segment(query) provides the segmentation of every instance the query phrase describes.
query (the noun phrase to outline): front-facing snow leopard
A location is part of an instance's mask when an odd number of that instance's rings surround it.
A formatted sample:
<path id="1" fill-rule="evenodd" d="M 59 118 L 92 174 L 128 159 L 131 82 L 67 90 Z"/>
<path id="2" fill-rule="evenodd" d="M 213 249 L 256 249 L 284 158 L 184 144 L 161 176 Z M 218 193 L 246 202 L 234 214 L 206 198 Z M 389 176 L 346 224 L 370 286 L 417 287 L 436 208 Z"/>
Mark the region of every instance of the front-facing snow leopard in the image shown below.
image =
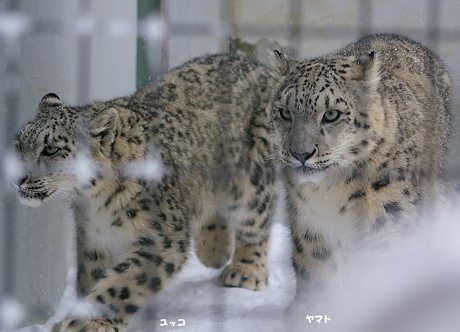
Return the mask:
<path id="1" fill-rule="evenodd" d="M 218 55 L 198 58 L 168 72 L 158 81 L 129 96 L 79 107 L 66 106 L 55 94 L 48 94 L 41 100 L 36 118 L 19 131 L 17 149 L 27 171 L 16 182 L 20 199 L 26 204 L 36 206 L 54 196 L 65 196 L 70 202 L 76 219 L 78 262 L 77 291 L 88 301 L 97 305 L 98 310 L 92 313 L 91 319 L 79 319 L 71 316 L 62 324 L 65 331 L 123 331 L 133 315 L 141 309 L 152 294 L 158 293 L 182 267 L 187 259 L 191 237 L 195 238 L 196 252 L 201 261 L 209 267 L 220 268 L 232 257 L 232 262 L 223 270 L 221 277 L 225 285 L 261 291 L 267 284 L 267 254 L 272 211 L 276 197 L 273 169 L 266 161 L 271 149 L 266 139 L 270 119 L 266 112 L 270 75 L 264 66 L 238 56 Z M 159 159 L 163 167 L 163 175 L 157 180 L 148 167 Z M 231 237 L 230 227 L 236 238 Z"/>
<path id="2" fill-rule="evenodd" d="M 445 186 L 443 173 L 450 119 L 449 78 L 439 58 L 426 47 L 407 38 L 392 34 L 375 34 L 362 39 L 331 55 L 309 60 L 294 60 L 276 51 L 271 56 L 275 83 L 269 105 L 274 127 L 273 139 L 287 197 L 287 207 L 292 237 L 293 266 L 296 274 L 298 304 L 322 299 L 339 284 L 341 268 L 353 254 L 372 253 L 400 239 L 404 243 L 405 236 L 416 231 L 424 219 L 431 219 L 432 208 L 443 203 Z"/>

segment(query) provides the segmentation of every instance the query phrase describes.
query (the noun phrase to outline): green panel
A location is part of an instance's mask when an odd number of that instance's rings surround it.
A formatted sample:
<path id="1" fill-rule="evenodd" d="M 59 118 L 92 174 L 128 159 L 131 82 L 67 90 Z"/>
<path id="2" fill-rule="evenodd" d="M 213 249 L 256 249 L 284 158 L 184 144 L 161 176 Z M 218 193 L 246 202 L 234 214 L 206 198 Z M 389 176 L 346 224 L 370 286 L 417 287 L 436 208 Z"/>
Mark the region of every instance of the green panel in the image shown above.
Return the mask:
<path id="1" fill-rule="evenodd" d="M 137 58 L 136 81 L 136 88 L 139 89 L 149 83 L 151 79 L 151 76 L 149 72 L 148 65 L 147 52 L 145 38 L 138 37 L 137 42 Z M 160 9 L 161 0 L 138 0 L 138 21 L 153 13 L 158 13 Z"/>

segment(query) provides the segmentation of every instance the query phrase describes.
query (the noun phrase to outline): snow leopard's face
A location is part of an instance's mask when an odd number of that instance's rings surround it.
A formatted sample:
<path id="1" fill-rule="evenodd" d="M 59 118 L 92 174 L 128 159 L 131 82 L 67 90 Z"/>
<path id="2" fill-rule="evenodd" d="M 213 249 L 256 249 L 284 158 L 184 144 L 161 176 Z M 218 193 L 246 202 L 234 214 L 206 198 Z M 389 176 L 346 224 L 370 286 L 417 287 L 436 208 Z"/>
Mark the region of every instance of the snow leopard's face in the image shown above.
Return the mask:
<path id="1" fill-rule="evenodd" d="M 373 53 L 360 61 L 355 57 L 338 56 L 313 60 L 292 61 L 282 54 L 275 52 L 272 57 L 273 70 L 277 85 L 273 91 L 270 104 L 274 129 L 274 142 L 278 150 L 277 158 L 284 170 L 289 172 L 297 182 L 309 181 L 318 183 L 330 172 L 338 172 L 352 169 L 362 160 L 366 159 L 374 146 L 376 133 L 374 126 L 376 122 L 370 110 L 372 95 L 373 83 L 366 75 L 366 68 L 372 65 Z"/>
<path id="2" fill-rule="evenodd" d="M 16 148 L 21 162 L 22 170 L 13 181 L 22 202 L 35 207 L 55 195 L 67 197 L 72 192 L 76 185 L 77 179 L 76 147 L 75 143 L 76 137 L 75 125 L 80 115 L 76 112 L 64 106 L 55 94 L 49 94 L 42 98 L 37 116 L 34 120 L 23 127 L 18 133 L 16 138 L 18 142 Z"/>

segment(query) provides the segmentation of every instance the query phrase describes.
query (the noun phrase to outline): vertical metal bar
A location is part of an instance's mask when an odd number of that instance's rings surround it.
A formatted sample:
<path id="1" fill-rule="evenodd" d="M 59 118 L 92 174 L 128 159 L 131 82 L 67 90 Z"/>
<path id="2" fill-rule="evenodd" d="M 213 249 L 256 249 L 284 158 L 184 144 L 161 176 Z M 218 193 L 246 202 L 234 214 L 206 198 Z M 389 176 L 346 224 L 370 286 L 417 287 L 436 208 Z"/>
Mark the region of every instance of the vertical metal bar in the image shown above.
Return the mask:
<path id="1" fill-rule="evenodd" d="M 221 53 L 229 53 L 229 37 L 233 37 L 235 34 L 235 21 L 234 12 L 235 14 L 234 5 L 234 1 L 221 0 L 219 4 L 220 18 L 220 22 L 219 33 L 220 31 L 219 40 L 219 48 Z"/>
<path id="2" fill-rule="evenodd" d="M 169 14 L 167 8 L 166 1 L 160 0 L 160 16 L 162 28 L 161 35 L 161 45 L 162 55 L 163 73 L 169 70 L 169 56 L 168 49 L 170 27 Z"/>
<path id="3" fill-rule="evenodd" d="M 14 276 L 15 270 L 15 217 L 16 217 L 14 200 L 11 200 L 10 204 L 4 204 L 2 217 L 3 225 L 3 278 L 0 293 L 2 298 L 13 297 L 15 288 Z M 17 86 L 17 80 L 19 80 L 19 74 L 17 73 L 19 65 L 18 47 L 19 41 L 9 39 L 4 36 L 4 40 L 6 68 L 5 77 L 5 105 L 6 111 L 5 118 L 12 121 L 17 113 L 19 89 Z M 3 137 L 4 146 L 2 150 L 7 157 L 13 143 L 12 140 L 11 126 L 8 124 Z M 17 1 L 9 0 L 5 8 L 11 13 L 17 8 Z M 3 160 L 2 167 L 2 173 L 5 183 L 9 180 L 6 175 L 5 168 L 5 160 Z M 5 200 L 9 198 L 8 191 L 5 194 Z"/>
<path id="4" fill-rule="evenodd" d="M 157 27 L 154 29 L 149 31 L 149 32 L 145 37 L 147 47 L 148 63 L 148 68 L 150 79 L 153 81 L 157 79 L 162 76 L 165 71 L 163 59 L 162 38 L 164 28 L 162 20 L 160 13 L 161 4 L 154 1 L 153 5 L 148 16 L 152 26 Z"/>
<path id="5" fill-rule="evenodd" d="M 164 74 L 168 69 L 166 57 L 167 53 L 166 52 L 166 40 L 167 28 L 164 21 L 162 14 L 162 10 L 165 5 L 163 0 L 156 0 L 155 7 L 158 16 L 160 21 L 161 30 L 160 35 L 158 42 L 159 43 L 158 62 L 161 66 L 159 72 L 160 75 Z"/>
<path id="6" fill-rule="evenodd" d="M 433 49 L 437 51 L 439 44 L 439 36 L 440 14 L 440 0 L 428 0 L 428 6 L 427 29 L 428 41 Z"/>
<path id="7" fill-rule="evenodd" d="M 146 33 L 151 30 L 147 27 L 156 20 L 161 27 L 160 8 L 160 1 L 156 0 L 150 1 L 138 0 L 138 11 L 137 18 L 138 22 L 137 51 L 136 78 L 136 88 L 139 89 L 155 79 L 163 73 L 163 67 L 161 45 L 161 33 L 160 31 L 154 41 L 152 36 L 150 36 Z"/>
<path id="8" fill-rule="evenodd" d="M 83 36 L 79 38 L 78 45 L 78 67 L 77 100 L 77 105 L 85 104 L 90 102 L 90 60 L 91 42 L 91 38 L 88 36 Z"/>
<path id="9" fill-rule="evenodd" d="M 9 11 L 13 11 L 18 9 L 19 5 L 19 0 L 9 0 L 7 3 L 6 9 Z"/>
<path id="10" fill-rule="evenodd" d="M 289 17 L 290 21 L 289 30 L 289 47 L 299 52 L 301 48 L 302 38 L 302 0 L 290 0 L 289 5 Z"/>
<path id="11" fill-rule="evenodd" d="M 91 55 L 91 38 L 92 36 L 90 31 L 86 31 L 78 37 L 78 60 L 77 64 L 78 68 L 77 85 L 77 103 L 80 105 L 91 102 L 91 95 L 90 93 L 91 89 L 91 63 L 90 59 Z M 89 18 L 91 7 L 91 0 L 80 0 L 80 14 L 78 18 L 79 22 L 81 25 L 85 24 L 84 19 L 88 19 L 88 24 L 90 23 Z M 81 27 L 83 31 L 87 27 Z"/>
<path id="12" fill-rule="evenodd" d="M 19 108 L 20 74 L 19 69 L 20 47 L 20 39 L 5 40 L 6 72 L 6 118 L 9 123 L 4 133 L 3 141 L 5 142 L 5 158 L 14 158 L 14 144 L 15 126 L 11 125 L 12 120 L 17 119 Z M 3 225 L 4 231 L 4 237 L 3 242 L 4 248 L 3 267 L 3 277 L 2 294 L 6 297 L 13 297 L 15 293 L 15 276 L 16 268 L 15 264 L 16 216 L 16 205 L 17 201 L 10 190 L 6 190 L 8 203 L 4 205 Z M 5 182 L 8 183 L 9 179 L 5 177 Z M 4 159 L 2 163 L 8 162 Z M 8 174 L 3 173 L 8 177 Z"/>
<path id="13" fill-rule="evenodd" d="M 20 72 L 21 40 L 22 35 L 26 32 L 28 23 L 26 17 L 21 15 L 16 11 L 10 9 L 4 17 L 2 23 L 7 26 L 2 28 L 1 34 L 4 38 L 6 67 L 5 84 L 5 114 L 7 121 L 7 125 L 3 135 L 4 148 L 3 146 L 4 157 L 0 165 L 5 184 L 9 184 L 12 170 L 6 166 L 15 160 L 14 145 L 14 138 L 16 133 L 17 123 L 14 122 L 18 119 L 21 81 Z M 8 204 L 4 204 L 3 215 L 3 281 L 1 288 L 2 297 L 7 298 L 14 298 L 16 287 L 15 279 L 16 269 L 16 209 L 17 201 L 10 186 L 6 185 L 4 191 Z M 12 9 L 16 9 L 17 5 L 15 1 L 11 1 L 8 8 Z"/>
<path id="14" fill-rule="evenodd" d="M 372 33 L 372 0 L 360 0 L 359 3 L 358 12 L 359 24 L 358 31 L 359 37 L 363 37 Z"/>

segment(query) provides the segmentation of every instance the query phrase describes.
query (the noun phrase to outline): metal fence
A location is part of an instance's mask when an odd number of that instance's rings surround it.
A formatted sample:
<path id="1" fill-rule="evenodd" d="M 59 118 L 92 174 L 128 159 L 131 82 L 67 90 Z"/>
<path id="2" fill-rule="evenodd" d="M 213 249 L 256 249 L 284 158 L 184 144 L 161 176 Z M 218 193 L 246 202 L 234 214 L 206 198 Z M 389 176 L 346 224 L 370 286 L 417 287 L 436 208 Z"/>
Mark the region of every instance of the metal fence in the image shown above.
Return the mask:
<path id="1" fill-rule="evenodd" d="M 157 77 L 166 70 L 194 57 L 207 53 L 228 52 L 229 37 L 238 38 L 253 44 L 264 38 L 296 50 L 300 57 L 310 57 L 327 53 L 361 36 L 374 32 L 398 32 L 425 43 L 437 51 L 446 62 L 454 82 L 453 90 L 454 126 L 449 163 L 449 173 L 452 178 L 458 178 L 460 173 L 458 138 L 459 119 L 460 45 L 460 3 L 455 0 L 406 0 L 328 0 L 322 1 L 302 0 L 190 0 L 139 1 L 139 13 L 136 3 L 120 0 L 84 0 L 69 2 L 54 0 L 41 1 L 36 0 L 12 1 L 0 1 L 0 124 L 1 185 L 0 200 L 0 285 L 1 299 L 12 298 L 31 308 L 28 323 L 49 317 L 59 302 L 66 284 L 67 272 L 73 261 L 72 228 L 66 208 L 47 205 L 37 210 L 19 206 L 9 185 L 8 175 L 16 168 L 7 156 L 13 152 L 15 131 L 34 114 L 41 96 L 49 92 L 56 92 L 69 104 L 80 104 L 127 94 L 135 91 L 137 67 L 137 87 Z"/>
<path id="2" fill-rule="evenodd" d="M 228 52 L 228 37 L 240 38 L 251 43 L 257 43 L 263 38 L 273 41 L 297 51 L 298 56 L 306 58 L 322 55 L 335 50 L 367 34 L 378 32 L 396 32 L 422 42 L 439 53 L 449 70 L 452 78 L 452 104 L 454 113 L 452 137 L 448 165 L 449 178 L 458 178 L 460 174 L 460 152 L 458 130 L 460 126 L 459 112 L 460 104 L 459 92 L 460 72 L 460 22 L 457 17 L 460 7 L 459 1 L 449 0 L 411 0 L 407 1 L 395 0 L 348 0 L 342 1 L 334 0 L 312 1 L 305 0 L 233 1 L 221 0 L 217 1 L 164 1 L 161 13 L 163 25 L 162 37 L 164 69 L 174 67 L 195 56 L 207 53 Z M 265 53 L 261 51 L 258 55 L 259 60 L 265 60 Z"/>

